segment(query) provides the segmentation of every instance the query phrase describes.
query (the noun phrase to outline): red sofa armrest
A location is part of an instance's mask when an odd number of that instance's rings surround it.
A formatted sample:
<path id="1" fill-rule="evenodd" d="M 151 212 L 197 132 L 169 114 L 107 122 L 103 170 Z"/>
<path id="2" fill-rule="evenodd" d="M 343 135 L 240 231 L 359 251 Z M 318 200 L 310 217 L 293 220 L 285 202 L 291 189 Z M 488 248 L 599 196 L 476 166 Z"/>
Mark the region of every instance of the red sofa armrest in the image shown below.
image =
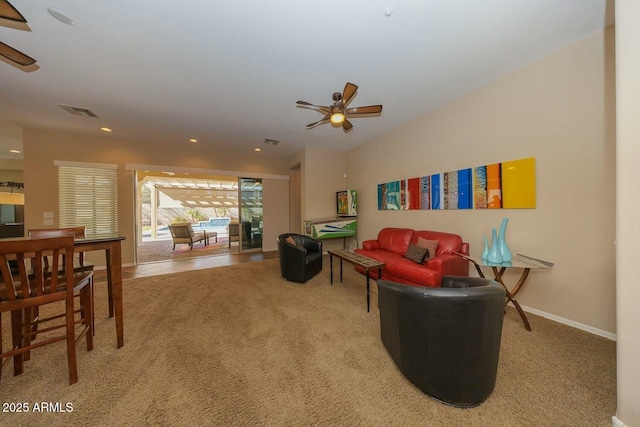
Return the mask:
<path id="1" fill-rule="evenodd" d="M 367 240 L 362 242 L 362 249 L 367 250 L 373 250 L 380 249 L 380 246 L 378 240 Z"/>
<path id="2" fill-rule="evenodd" d="M 469 275 L 469 261 L 455 254 L 444 254 L 428 261 L 428 268 L 434 269 L 443 275 L 463 276 L 465 277 Z"/>
<path id="3" fill-rule="evenodd" d="M 463 254 L 468 256 L 469 254 L 469 243 L 463 242 L 460 249 L 459 253 Z"/>

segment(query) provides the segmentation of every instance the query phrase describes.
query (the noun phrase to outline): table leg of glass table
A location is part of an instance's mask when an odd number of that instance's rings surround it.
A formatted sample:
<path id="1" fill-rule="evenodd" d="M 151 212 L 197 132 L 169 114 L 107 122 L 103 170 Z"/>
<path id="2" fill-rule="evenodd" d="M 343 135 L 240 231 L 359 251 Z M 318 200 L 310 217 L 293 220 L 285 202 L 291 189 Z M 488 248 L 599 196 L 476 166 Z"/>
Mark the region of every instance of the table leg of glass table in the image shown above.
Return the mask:
<path id="1" fill-rule="evenodd" d="M 499 282 L 504 288 L 506 292 L 508 303 L 509 301 L 513 303 L 524 323 L 525 327 L 528 331 L 531 331 L 531 328 L 527 318 L 519 303 L 515 300 L 515 296 L 520 289 L 524 283 L 530 271 L 529 267 L 524 269 L 520 278 L 516 284 L 513 289 L 513 293 L 507 288 L 502 279 L 502 272 L 505 270 L 499 271 L 496 267 L 492 267 L 495 276 L 495 280 Z"/>

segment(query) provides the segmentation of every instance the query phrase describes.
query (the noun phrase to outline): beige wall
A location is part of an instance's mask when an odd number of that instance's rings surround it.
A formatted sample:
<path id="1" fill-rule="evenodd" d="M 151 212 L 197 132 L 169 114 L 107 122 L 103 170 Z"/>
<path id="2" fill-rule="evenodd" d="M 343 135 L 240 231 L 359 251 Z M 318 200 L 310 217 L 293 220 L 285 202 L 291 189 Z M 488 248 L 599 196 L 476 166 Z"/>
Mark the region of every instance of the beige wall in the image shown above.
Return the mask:
<path id="1" fill-rule="evenodd" d="M 333 151 L 317 147 L 309 146 L 289 161 L 291 165 L 300 163 L 301 183 L 301 221 L 336 217 L 336 192 L 347 189 L 346 168 L 346 160 L 344 152 Z M 343 248 L 343 239 L 324 239 L 323 244 L 323 250 Z"/>
<path id="2" fill-rule="evenodd" d="M 23 160 L 5 159 L 0 159 L 0 182 L 7 182 L 24 183 L 23 165 Z M 0 188 L 0 191 L 10 192 L 12 190 L 9 188 Z"/>
<path id="3" fill-rule="evenodd" d="M 203 144 L 179 143 L 172 146 L 160 146 L 152 144 L 148 147 L 138 141 L 127 141 L 118 139 L 116 135 L 82 135 L 27 129 L 24 133 L 23 149 L 24 154 L 25 210 L 25 229 L 43 227 L 43 212 L 54 212 L 54 224 L 58 225 L 58 185 L 57 168 L 53 165 L 54 160 L 78 162 L 118 164 L 119 218 L 120 233 L 126 237 L 123 247 L 123 264 L 130 264 L 134 263 L 134 230 L 135 224 L 134 201 L 134 191 L 135 185 L 133 171 L 125 170 L 125 164 L 169 165 L 176 168 L 229 171 L 241 173 L 246 177 L 258 174 L 289 175 L 287 160 L 271 158 L 257 152 L 220 152 Z M 284 205 L 278 216 L 288 218 L 288 205 Z M 93 254 L 91 261 L 103 265 L 103 260 Z"/>
<path id="4" fill-rule="evenodd" d="M 20 180 L 12 180 L 15 182 L 22 182 L 23 176 L 23 161 L 15 159 L 0 159 L 0 173 L 1 173 L 10 177 L 15 177 Z M 8 180 L 8 178 L 2 178 L 2 180 Z"/>
<path id="5" fill-rule="evenodd" d="M 277 244 L 277 236 L 289 231 L 289 219 L 288 215 L 282 215 L 283 212 L 289 212 L 289 180 L 263 179 L 263 224 L 264 222 L 262 249 L 264 251 L 274 251 L 278 249 Z"/>
<path id="6" fill-rule="evenodd" d="M 4 159 L 0 159 L 0 182 L 20 182 L 24 183 L 24 175 L 23 171 L 24 166 L 22 160 Z M 0 188 L 0 191 L 11 191 L 11 189 L 7 188 Z"/>
<path id="7" fill-rule="evenodd" d="M 637 47 L 640 36 L 640 28 L 637 23 L 640 16 L 640 3 L 636 0 L 616 0 L 616 37 L 617 149 L 617 331 L 617 412 L 613 425 L 640 426 L 640 284 L 638 278 L 638 254 L 640 254 L 640 192 L 638 188 L 638 167 L 640 161 L 640 52 Z"/>
<path id="8" fill-rule="evenodd" d="M 490 238 L 491 228 L 499 226 L 502 217 L 508 217 L 507 240 L 513 253 L 521 253 L 555 262 L 553 270 L 532 272 L 518 300 L 530 310 L 565 319 L 605 335 L 615 334 L 615 145 L 614 30 L 609 28 L 538 61 L 380 138 L 348 152 L 348 186 L 359 191 L 359 240 L 374 238 L 382 227 L 393 226 L 447 231 L 460 234 L 471 246 L 471 253 L 478 257 L 482 250 L 482 234 Z M 537 209 L 407 211 L 377 211 L 377 183 L 517 159 L 536 157 L 537 191 Z"/>

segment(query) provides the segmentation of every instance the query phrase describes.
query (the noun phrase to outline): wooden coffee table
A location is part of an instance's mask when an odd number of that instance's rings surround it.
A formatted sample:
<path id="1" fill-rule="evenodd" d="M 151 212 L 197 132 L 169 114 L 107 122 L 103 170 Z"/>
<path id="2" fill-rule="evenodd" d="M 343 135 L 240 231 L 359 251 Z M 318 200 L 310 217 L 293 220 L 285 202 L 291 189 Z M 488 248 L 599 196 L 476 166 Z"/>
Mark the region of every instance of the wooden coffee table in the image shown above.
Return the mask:
<path id="1" fill-rule="evenodd" d="M 342 266 L 342 262 L 343 260 L 360 267 L 364 268 L 366 272 L 367 305 L 367 312 L 370 312 L 370 278 L 369 271 L 373 269 L 378 269 L 378 278 L 380 278 L 382 269 L 384 267 L 384 263 L 380 261 L 343 249 L 338 249 L 336 250 L 328 250 L 330 257 L 330 263 L 331 285 L 333 285 L 333 265 L 332 260 L 334 255 L 335 256 L 340 259 L 340 282 L 342 282 L 343 273 Z"/>

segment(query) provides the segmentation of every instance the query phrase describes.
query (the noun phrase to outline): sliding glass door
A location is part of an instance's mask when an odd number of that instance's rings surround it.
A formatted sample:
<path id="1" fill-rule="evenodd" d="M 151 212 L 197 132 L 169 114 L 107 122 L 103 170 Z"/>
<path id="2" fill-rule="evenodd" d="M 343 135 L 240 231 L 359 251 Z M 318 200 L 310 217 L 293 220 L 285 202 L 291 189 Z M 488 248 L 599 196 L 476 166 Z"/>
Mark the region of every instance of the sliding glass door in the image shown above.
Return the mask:
<path id="1" fill-rule="evenodd" d="M 240 232 L 241 251 L 258 251 L 262 250 L 263 223 L 263 202 L 262 179 L 248 178 L 239 178 L 239 190 Z"/>

